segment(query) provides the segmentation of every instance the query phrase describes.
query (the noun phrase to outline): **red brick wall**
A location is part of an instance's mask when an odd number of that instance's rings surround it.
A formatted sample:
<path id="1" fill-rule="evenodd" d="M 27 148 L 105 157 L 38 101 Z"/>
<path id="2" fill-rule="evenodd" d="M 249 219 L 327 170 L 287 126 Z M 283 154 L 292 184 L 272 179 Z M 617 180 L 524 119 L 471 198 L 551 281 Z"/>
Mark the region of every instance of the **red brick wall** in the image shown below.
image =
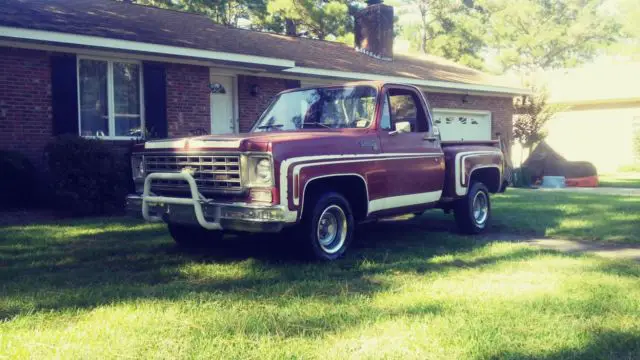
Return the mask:
<path id="1" fill-rule="evenodd" d="M 203 130 L 207 133 L 211 131 L 210 114 L 210 91 L 208 87 L 209 81 L 209 68 L 201 66 L 174 64 L 167 64 L 166 72 L 167 86 L 167 111 L 168 131 L 169 137 L 178 137 L 191 135 L 196 131 Z"/>
<path id="2" fill-rule="evenodd" d="M 250 130 L 253 124 L 268 106 L 276 94 L 288 88 L 287 84 L 287 80 L 283 79 L 239 75 L 238 79 L 239 127 L 241 132 L 246 132 Z M 251 96 L 251 89 L 253 85 L 258 85 L 259 88 L 257 96 Z"/>
<path id="3" fill-rule="evenodd" d="M 13 48 L 0 47 L 0 149 L 8 149 L 21 152 L 37 163 L 42 161 L 43 148 L 52 136 L 51 87 L 51 82 L 49 56 L 46 52 Z"/>
<path id="4" fill-rule="evenodd" d="M 425 94 L 432 108 L 452 108 L 461 109 L 490 111 L 492 116 L 492 138 L 497 139 L 497 132 L 500 136 L 507 144 L 511 144 L 512 132 L 512 121 L 513 111 L 512 98 L 506 97 L 466 96 L 466 102 L 462 101 L 464 95 L 458 94 L 430 93 Z"/>
<path id="5" fill-rule="evenodd" d="M 20 151 L 36 161 L 41 161 L 43 148 L 52 136 L 51 94 L 49 57 L 47 52 L 0 47 L 0 149 L 8 149 Z M 209 71 L 208 67 L 174 64 L 167 64 L 167 109 L 168 131 L 170 137 L 187 136 L 198 130 L 210 131 L 210 110 Z M 240 132 L 247 132 L 254 122 L 266 108 L 277 93 L 287 89 L 290 84 L 284 79 L 239 75 L 237 79 L 240 122 Z M 462 100 L 462 95 L 456 94 L 429 93 L 427 95 L 432 107 L 469 109 L 490 111 L 492 115 L 492 133 L 495 139 L 497 132 L 501 133 L 502 138 L 510 142 L 512 135 L 512 99 L 507 97 L 493 97 L 467 96 L 465 104 Z M 254 84 L 260 87 L 256 96 L 251 95 L 251 89 Z"/>

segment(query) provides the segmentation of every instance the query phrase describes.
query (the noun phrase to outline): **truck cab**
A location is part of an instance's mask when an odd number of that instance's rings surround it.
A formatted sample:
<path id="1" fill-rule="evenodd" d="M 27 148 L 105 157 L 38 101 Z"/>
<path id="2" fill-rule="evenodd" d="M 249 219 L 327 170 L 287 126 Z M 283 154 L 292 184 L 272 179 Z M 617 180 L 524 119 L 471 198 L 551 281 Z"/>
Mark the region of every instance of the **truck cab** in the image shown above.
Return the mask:
<path id="1" fill-rule="evenodd" d="M 468 233 L 479 233 L 487 228 L 490 218 L 489 194 L 499 191 L 503 180 L 503 156 L 495 141 L 442 143 L 437 127 L 433 127 L 429 107 L 422 92 L 414 86 L 381 82 L 360 82 L 334 86 L 294 89 L 280 93 L 257 121 L 250 133 L 232 136 L 209 136 L 149 141 L 137 147 L 132 155 L 132 166 L 137 193 L 128 197 L 129 209 L 149 221 L 165 221 L 173 238 L 181 245 L 190 246 L 217 241 L 228 232 L 269 232 L 292 231 L 302 252 L 316 259 L 333 260 L 343 255 L 352 239 L 356 223 L 407 213 L 419 213 L 432 208 L 453 210 L 460 229 Z"/>

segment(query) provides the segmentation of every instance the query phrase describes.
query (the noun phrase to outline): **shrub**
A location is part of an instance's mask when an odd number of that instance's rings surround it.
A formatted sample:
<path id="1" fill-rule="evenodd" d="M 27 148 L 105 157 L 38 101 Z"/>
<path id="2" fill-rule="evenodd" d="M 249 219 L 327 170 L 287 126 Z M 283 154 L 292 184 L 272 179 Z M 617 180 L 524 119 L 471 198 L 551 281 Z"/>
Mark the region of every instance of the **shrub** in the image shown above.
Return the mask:
<path id="1" fill-rule="evenodd" d="M 131 186 L 131 172 L 127 156 L 118 153 L 113 145 L 100 140 L 87 139 L 75 136 L 63 136 L 56 139 L 45 148 L 49 168 L 54 207 L 71 215 L 80 216 L 118 213 L 123 211 L 125 198 Z"/>
<path id="2" fill-rule="evenodd" d="M 0 150 L 0 169 L 2 169 L 2 174 L 0 177 L 0 208 L 6 209 L 23 208 L 31 207 L 37 199 L 34 195 L 39 193 L 38 173 L 31 161 L 19 152 L 12 151 Z"/>
<path id="3" fill-rule="evenodd" d="M 530 188 L 533 182 L 532 176 L 533 178 L 532 172 L 526 167 L 515 168 L 512 175 L 512 186 L 518 188 Z"/>

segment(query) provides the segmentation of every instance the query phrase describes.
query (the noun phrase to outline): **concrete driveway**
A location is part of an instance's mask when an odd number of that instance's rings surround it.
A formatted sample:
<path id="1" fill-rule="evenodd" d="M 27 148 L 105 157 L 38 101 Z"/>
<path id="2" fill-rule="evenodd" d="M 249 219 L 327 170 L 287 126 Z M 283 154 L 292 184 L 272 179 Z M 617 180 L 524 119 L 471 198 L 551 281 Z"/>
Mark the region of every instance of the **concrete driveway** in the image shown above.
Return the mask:
<path id="1" fill-rule="evenodd" d="M 588 188 L 568 187 L 565 188 L 539 188 L 538 191 L 553 192 L 570 192 L 592 194 L 610 195 L 627 196 L 640 196 L 640 188 L 618 188 L 608 187 Z"/>

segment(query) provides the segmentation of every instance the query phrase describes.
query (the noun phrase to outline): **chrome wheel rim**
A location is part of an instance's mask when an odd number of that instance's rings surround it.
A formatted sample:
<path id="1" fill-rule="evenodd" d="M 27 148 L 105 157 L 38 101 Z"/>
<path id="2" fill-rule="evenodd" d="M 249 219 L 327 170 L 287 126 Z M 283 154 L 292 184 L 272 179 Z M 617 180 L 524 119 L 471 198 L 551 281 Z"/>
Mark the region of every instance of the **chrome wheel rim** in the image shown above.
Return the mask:
<path id="1" fill-rule="evenodd" d="M 347 231 L 348 229 L 346 216 L 343 210 L 338 205 L 331 205 L 324 210 L 319 218 L 317 226 L 317 240 L 319 245 L 324 252 L 331 254 L 338 252 L 342 247 L 346 239 Z"/>
<path id="2" fill-rule="evenodd" d="M 474 220 L 477 226 L 484 227 L 485 224 L 488 217 L 489 211 L 489 204 L 487 194 L 482 191 L 478 191 L 474 197 L 472 207 Z"/>

